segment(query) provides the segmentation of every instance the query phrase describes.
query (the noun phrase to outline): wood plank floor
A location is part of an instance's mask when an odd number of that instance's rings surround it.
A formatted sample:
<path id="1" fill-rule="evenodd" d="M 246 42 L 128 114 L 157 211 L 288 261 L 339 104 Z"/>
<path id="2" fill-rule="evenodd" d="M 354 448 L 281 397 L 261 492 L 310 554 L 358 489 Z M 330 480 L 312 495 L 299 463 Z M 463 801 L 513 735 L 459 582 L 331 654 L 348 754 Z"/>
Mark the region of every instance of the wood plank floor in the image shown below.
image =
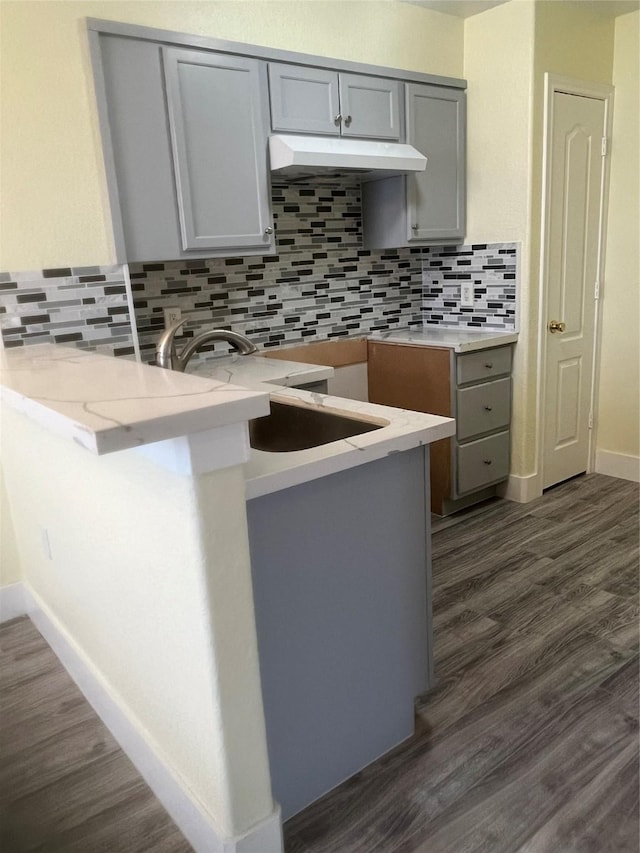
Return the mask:
<path id="1" fill-rule="evenodd" d="M 638 852 L 638 485 L 597 475 L 570 480 L 526 506 L 498 500 L 458 524 L 438 530 L 433 539 L 436 689 L 418 701 L 418 734 L 286 823 L 286 853 L 505 853 Z"/>
<path id="2" fill-rule="evenodd" d="M 192 849 L 89 705 L 32 623 L 26 617 L 0 625 L 0 852 L 7 853 L 34 851 L 41 853 L 152 853 L 185 853 Z"/>
<path id="3" fill-rule="evenodd" d="M 437 688 L 417 703 L 417 735 L 285 824 L 285 853 L 556 853 L 638 852 L 638 485 L 591 474 L 568 482 L 526 506 L 499 500 L 433 536 Z M 188 845 L 27 619 L 0 625 L 0 757 L 0 850 L 4 853 L 74 851 L 116 853 L 183 853 Z"/>

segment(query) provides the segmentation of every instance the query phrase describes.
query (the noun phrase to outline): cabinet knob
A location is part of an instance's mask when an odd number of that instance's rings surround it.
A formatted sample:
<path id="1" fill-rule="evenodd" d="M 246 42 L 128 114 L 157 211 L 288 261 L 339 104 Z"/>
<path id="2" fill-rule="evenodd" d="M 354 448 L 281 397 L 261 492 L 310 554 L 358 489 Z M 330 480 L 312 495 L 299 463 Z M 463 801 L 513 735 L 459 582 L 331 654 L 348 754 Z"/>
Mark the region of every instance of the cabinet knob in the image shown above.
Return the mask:
<path id="1" fill-rule="evenodd" d="M 492 369 L 494 365 L 493 364 L 492 362 L 488 362 L 484 364 L 484 365 L 486 369 Z"/>
<path id="2" fill-rule="evenodd" d="M 272 226 L 268 226 L 264 229 L 264 233 L 268 235 L 270 235 L 272 234 L 274 230 Z"/>
<path id="3" fill-rule="evenodd" d="M 419 224 L 413 224 L 411 227 L 413 231 L 417 231 L 419 226 L 417 225 Z"/>
<path id="4" fill-rule="evenodd" d="M 353 116 L 349 115 L 344 118 L 344 122 L 347 127 L 349 127 L 352 121 L 352 117 Z"/>
<path id="5" fill-rule="evenodd" d="M 492 460 L 490 459 L 484 459 L 483 461 L 485 465 L 490 465 L 492 464 Z"/>
<path id="6" fill-rule="evenodd" d="M 334 124 L 337 126 L 339 126 L 342 120 L 342 116 L 341 114 L 337 114 L 334 118 Z"/>
<path id="7" fill-rule="evenodd" d="M 484 408 L 486 411 L 491 412 L 492 410 L 492 406 L 488 405 L 485 405 Z"/>

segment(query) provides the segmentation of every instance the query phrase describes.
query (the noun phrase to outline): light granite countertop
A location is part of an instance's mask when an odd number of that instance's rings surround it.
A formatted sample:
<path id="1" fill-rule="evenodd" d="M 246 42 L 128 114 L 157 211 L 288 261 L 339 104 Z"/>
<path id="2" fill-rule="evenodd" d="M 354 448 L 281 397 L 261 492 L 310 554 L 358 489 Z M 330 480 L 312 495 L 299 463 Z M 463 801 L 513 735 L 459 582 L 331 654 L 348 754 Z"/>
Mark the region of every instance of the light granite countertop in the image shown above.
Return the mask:
<path id="1" fill-rule="evenodd" d="M 188 374 L 211 378 L 224 382 L 230 382 L 251 387 L 256 383 L 268 382 L 281 386 L 291 386 L 320 381 L 331 378 L 334 374 L 334 369 L 329 366 L 302 363 L 253 355 L 246 356 L 235 354 L 226 357 L 202 361 L 192 367 L 190 363 L 187 368 Z"/>
<path id="2" fill-rule="evenodd" d="M 429 444 L 455 434 L 455 421 L 449 418 L 321 394 L 293 388 L 283 390 L 272 387 L 271 400 L 287 403 L 298 403 L 363 418 L 382 424 L 379 429 L 304 450 L 289 452 L 268 452 L 252 449 L 249 461 L 245 463 L 246 497 L 251 499 L 383 458 L 390 454 Z"/>
<path id="3" fill-rule="evenodd" d="M 452 349 L 459 353 L 469 352 L 518 342 L 518 332 L 477 331 L 452 327 L 424 328 L 381 332 L 369 335 L 369 340 L 376 341 Z"/>
<path id="4" fill-rule="evenodd" d="M 97 454 L 114 452 L 268 415 L 269 399 L 325 409 L 380 422 L 380 429 L 305 450 L 281 453 L 252 450 L 249 461 L 245 464 L 246 496 L 251 499 L 353 467 L 450 436 L 456 428 L 452 419 L 320 394 L 296 388 L 289 388 L 244 377 L 250 388 L 212 378 L 169 371 L 127 360 L 57 345 L 41 344 L 0 353 L 0 391 L 3 402 L 52 431 Z M 295 372 L 296 381 L 313 381 L 319 377 L 314 365 L 299 364 L 293 371 L 289 362 L 276 362 L 271 377 L 291 378 Z"/>
<path id="5" fill-rule="evenodd" d="M 124 359 L 53 344 L 40 344 L 0 352 L 0 396 L 4 402 L 54 433 L 70 439 L 98 455 L 131 448 L 243 421 L 269 414 L 268 391 L 241 387 L 227 382 L 169 371 Z"/>

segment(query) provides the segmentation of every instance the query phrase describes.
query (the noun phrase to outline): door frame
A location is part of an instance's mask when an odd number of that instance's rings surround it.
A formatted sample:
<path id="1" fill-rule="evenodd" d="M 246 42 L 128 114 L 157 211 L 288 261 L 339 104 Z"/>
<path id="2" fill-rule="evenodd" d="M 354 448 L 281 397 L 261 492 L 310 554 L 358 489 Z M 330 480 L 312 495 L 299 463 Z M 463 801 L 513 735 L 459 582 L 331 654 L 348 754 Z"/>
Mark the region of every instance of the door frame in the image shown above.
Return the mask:
<path id="1" fill-rule="evenodd" d="M 553 131 L 553 116 L 554 94 L 561 93 L 592 98 L 604 101 L 607 147 L 601 182 L 601 200 L 599 214 L 597 266 L 597 280 L 599 284 L 599 292 L 596 301 L 594 323 L 594 340 L 590 402 L 591 424 L 589 431 L 589 442 L 587 472 L 592 472 L 595 468 L 597 421 L 596 415 L 599 389 L 599 368 L 601 348 L 601 308 L 604 291 L 603 283 L 612 139 L 614 87 L 610 85 L 590 82 L 544 72 L 544 106 L 540 254 L 538 336 L 538 390 L 536 434 L 537 438 L 537 467 L 541 493 L 544 473 L 544 446 L 543 411 L 546 392 L 547 355 L 546 350 L 546 321 L 549 281 L 549 246 L 551 179 L 551 154 Z"/>

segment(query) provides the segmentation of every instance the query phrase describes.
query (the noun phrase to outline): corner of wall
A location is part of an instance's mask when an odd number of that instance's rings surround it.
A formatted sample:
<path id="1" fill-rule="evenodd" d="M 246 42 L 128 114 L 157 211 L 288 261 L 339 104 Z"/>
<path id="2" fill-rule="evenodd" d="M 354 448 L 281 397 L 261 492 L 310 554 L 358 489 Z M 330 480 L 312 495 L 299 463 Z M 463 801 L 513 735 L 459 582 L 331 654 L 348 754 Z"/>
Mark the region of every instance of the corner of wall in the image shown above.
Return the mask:
<path id="1" fill-rule="evenodd" d="M 2 468 L 0 462 L 0 588 L 15 584 L 21 581 L 23 574 L 13 522 L 10 503 L 5 484 Z"/>

